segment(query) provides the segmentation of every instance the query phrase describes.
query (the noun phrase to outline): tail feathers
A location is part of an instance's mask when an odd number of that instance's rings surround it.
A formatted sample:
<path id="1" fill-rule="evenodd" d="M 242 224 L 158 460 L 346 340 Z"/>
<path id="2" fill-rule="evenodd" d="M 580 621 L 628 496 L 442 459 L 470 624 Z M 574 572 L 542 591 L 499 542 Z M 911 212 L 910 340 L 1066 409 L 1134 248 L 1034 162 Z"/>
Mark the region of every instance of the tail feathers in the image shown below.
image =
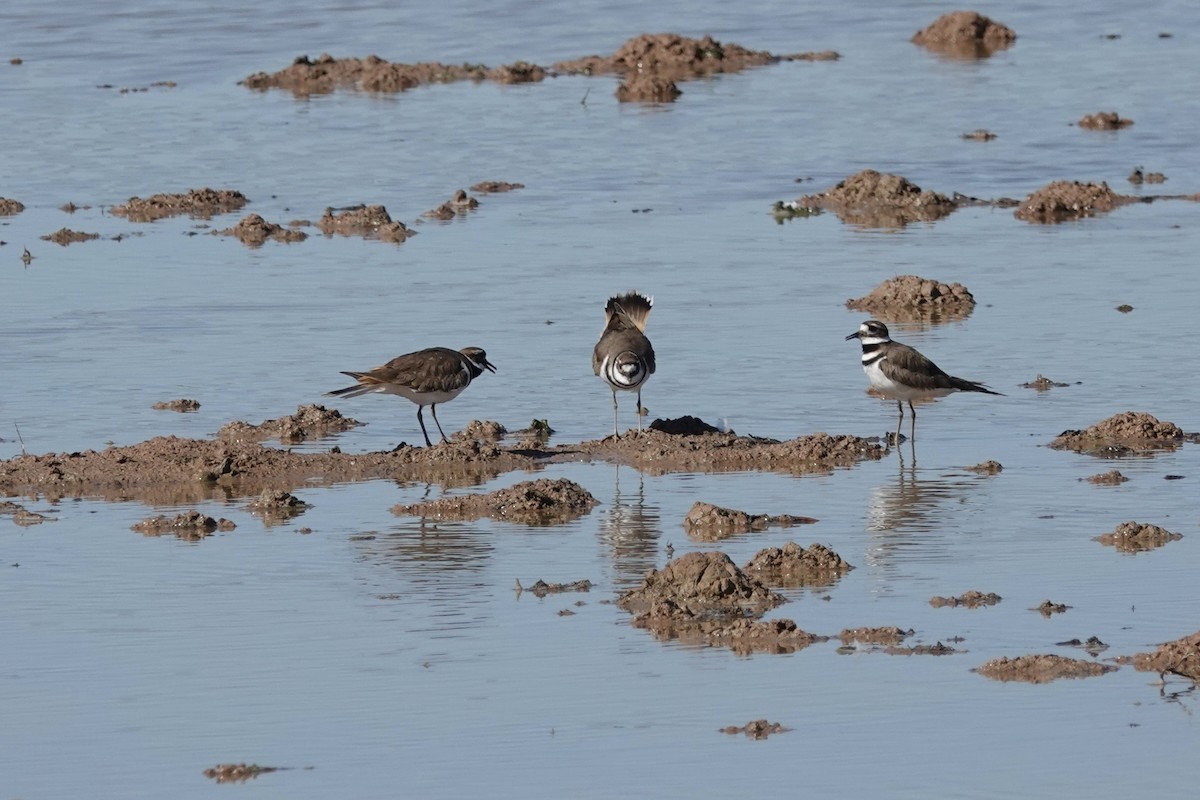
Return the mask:
<path id="1" fill-rule="evenodd" d="M 353 385 L 336 390 L 330 391 L 325 393 L 326 396 L 337 396 L 351 398 L 359 396 L 376 390 L 379 382 L 366 373 L 350 372 L 342 372 L 344 374 L 354 378 L 360 382 Z"/>
<path id="2" fill-rule="evenodd" d="M 630 292 L 626 294 L 611 297 L 606 304 L 606 327 L 613 327 L 614 319 L 620 324 L 627 324 L 632 326 L 643 333 L 653 304 L 653 299 L 636 292 Z"/>
<path id="3" fill-rule="evenodd" d="M 951 377 L 951 381 L 954 388 L 961 391 L 979 392 L 999 396 L 1006 396 L 988 388 L 984 384 L 955 377 Z"/>

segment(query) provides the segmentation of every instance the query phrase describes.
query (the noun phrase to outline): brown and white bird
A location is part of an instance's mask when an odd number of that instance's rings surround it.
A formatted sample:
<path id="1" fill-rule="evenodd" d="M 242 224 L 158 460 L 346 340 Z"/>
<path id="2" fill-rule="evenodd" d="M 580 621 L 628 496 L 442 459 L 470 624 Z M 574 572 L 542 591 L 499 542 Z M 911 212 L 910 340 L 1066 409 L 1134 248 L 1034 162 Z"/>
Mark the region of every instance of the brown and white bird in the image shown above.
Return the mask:
<path id="1" fill-rule="evenodd" d="M 423 419 L 422 410 L 429 405 L 443 442 L 448 441 L 436 416 L 436 405 L 448 402 L 456 397 L 485 370 L 496 372 L 495 367 L 488 360 L 484 350 L 477 347 L 467 347 L 457 351 L 442 347 L 434 347 L 399 356 L 383 365 L 366 372 L 346 371 L 342 373 L 356 379 L 355 385 L 325 393 L 329 395 L 351 398 L 370 393 L 398 394 L 418 405 L 417 417 L 427 446 L 432 446 Z"/>
<path id="2" fill-rule="evenodd" d="M 643 332 L 654 300 L 635 292 L 611 297 L 605 306 L 606 325 L 594 349 L 592 361 L 594 372 L 607 382 L 613 394 L 614 424 L 614 436 L 618 436 L 617 417 L 617 391 L 637 391 L 638 429 L 642 429 L 641 387 L 655 370 L 655 355 L 652 345 Z"/>
<path id="3" fill-rule="evenodd" d="M 942 397 L 958 391 L 977 392 L 995 395 L 1002 394 L 987 388 L 984 384 L 951 376 L 914 348 L 891 340 L 887 326 L 878 320 L 867 320 L 861 324 L 859 330 L 847 336 L 846 340 L 859 338 L 862 348 L 862 365 L 872 389 L 884 398 L 896 400 L 899 412 L 896 437 L 898 443 L 900 426 L 903 419 L 903 401 L 907 401 L 911 414 L 911 435 L 915 437 L 915 411 L 912 400 Z"/>

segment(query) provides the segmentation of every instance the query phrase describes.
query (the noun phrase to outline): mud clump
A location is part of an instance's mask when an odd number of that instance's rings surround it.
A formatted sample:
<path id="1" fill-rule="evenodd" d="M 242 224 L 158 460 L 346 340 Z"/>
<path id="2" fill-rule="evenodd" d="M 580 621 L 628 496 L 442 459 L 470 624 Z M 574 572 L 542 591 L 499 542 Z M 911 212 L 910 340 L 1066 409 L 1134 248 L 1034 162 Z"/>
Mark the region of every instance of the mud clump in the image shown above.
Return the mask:
<path id="1" fill-rule="evenodd" d="M 1074 679 L 1098 676 L 1118 670 L 1116 666 L 1078 659 L 1069 658 L 1052 654 L 1032 654 L 1012 658 L 1004 657 L 987 662 L 972 671 L 994 680 L 1003 681 L 1021 681 L 1036 684 L 1040 684 L 1063 678 L 1070 678 Z"/>
<path id="2" fill-rule="evenodd" d="M 1069 450 L 1107 457 L 1119 457 L 1141 452 L 1176 449 L 1184 442 L 1185 434 L 1176 424 L 1166 421 L 1160 421 L 1148 413 L 1127 411 L 1115 415 L 1083 430 L 1066 430 L 1049 444 L 1052 449 Z"/>
<path id="3" fill-rule="evenodd" d="M 27 527 L 49 521 L 56 521 L 51 517 L 37 512 L 31 511 L 20 504 L 9 501 L 0 501 L 0 516 L 11 516 L 12 522 L 20 527 Z"/>
<path id="4" fill-rule="evenodd" d="M 984 129 L 978 129 L 968 132 L 964 132 L 961 136 L 964 140 L 985 142 L 994 140 L 999 137 L 994 132 Z"/>
<path id="5" fill-rule="evenodd" d="M 887 646 L 900 646 L 904 640 L 914 634 L 913 630 L 904 630 L 895 626 L 886 626 L 882 627 L 868 627 L 849 629 L 845 629 L 838 635 L 844 646 L 860 644 Z"/>
<path id="6" fill-rule="evenodd" d="M 0 197 L 0 216 L 12 216 L 20 213 L 26 208 L 22 203 L 14 199 Z"/>
<path id="7" fill-rule="evenodd" d="M 361 205 L 353 208 L 340 210 L 335 214 L 334 209 L 328 207 L 317 224 L 318 228 L 328 237 L 338 234 L 344 236 L 359 236 L 391 243 L 401 243 L 417 233 L 400 221 L 394 221 L 383 205 Z"/>
<path id="8" fill-rule="evenodd" d="M 483 194 L 507 192 L 525 188 L 525 184 L 500 181 L 485 181 L 471 185 L 470 190 L 477 193 Z"/>
<path id="9" fill-rule="evenodd" d="M 589 592 L 593 585 L 589 579 L 584 579 L 570 583 L 548 583 L 540 579 L 528 587 L 522 586 L 518 580 L 516 588 L 518 593 L 529 592 L 540 598 L 553 594 L 572 592 Z"/>
<path id="10" fill-rule="evenodd" d="M 1048 599 L 1040 605 L 1029 610 L 1039 612 L 1043 617 L 1048 618 L 1054 614 L 1059 613 L 1064 613 L 1072 607 L 1061 603 L 1056 603 Z"/>
<path id="11" fill-rule="evenodd" d="M 274 438 L 285 444 L 295 444 L 314 438 L 321 438 L 355 428 L 365 424 L 345 416 L 335 409 L 329 409 L 320 404 L 299 405 L 295 414 L 265 421 L 257 426 L 241 421 L 235 421 L 222 426 L 217 433 L 218 438 L 233 441 L 259 441 Z"/>
<path id="12" fill-rule="evenodd" d="M 1111 190 L 1105 182 L 1095 183 L 1084 183 L 1073 181 L 1054 181 L 1029 195 L 1013 214 L 1016 218 L 1032 223 L 1051 224 L 1077 220 L 1108 212 L 1130 199 Z"/>
<path id="13" fill-rule="evenodd" d="M 202 405 L 194 399 L 180 398 L 169 401 L 162 401 L 154 403 L 152 407 L 155 410 L 163 410 L 172 411 L 180 413 L 193 413 L 199 410 Z"/>
<path id="14" fill-rule="evenodd" d="M 883 174 L 871 169 L 867 169 L 847 178 L 820 194 L 802 196 L 788 203 L 776 204 L 775 215 L 785 217 L 790 213 L 818 210 L 832 211 L 844 222 L 865 227 L 900 227 L 916 221 L 932 222 L 947 216 L 958 207 L 956 201 L 938 192 L 923 189 L 899 175 Z"/>
<path id="15" fill-rule="evenodd" d="M 983 593 L 976 590 L 970 590 L 962 595 L 955 597 L 946 597 L 936 596 L 930 599 L 929 604 L 934 608 L 947 607 L 964 607 L 972 609 L 987 606 L 993 606 L 999 603 L 1002 599 L 997 593 Z"/>
<path id="16" fill-rule="evenodd" d="M 190 540 L 200 540 L 217 531 L 231 531 L 237 527 L 233 522 L 224 518 L 215 519 L 197 511 L 181 512 L 173 517 L 162 515 L 147 518 L 131 526 L 131 530 L 141 533 L 146 536 L 160 536 L 164 534 L 172 534 L 181 539 Z"/>
<path id="17" fill-rule="evenodd" d="M 994 475 L 999 474 L 1004 469 L 1000 462 L 993 460 L 989 460 L 976 465 L 965 467 L 964 470 L 986 475 Z"/>
<path id="18" fill-rule="evenodd" d="M 650 429 L 673 435 L 694 436 L 710 433 L 722 433 L 720 429 L 694 416 L 686 415 L 678 418 L 668 419 L 656 419 L 648 425 Z"/>
<path id="19" fill-rule="evenodd" d="M 913 275 L 903 275 L 886 280 L 878 285 L 866 296 L 848 299 L 845 304 L 847 308 L 898 321 L 933 321 L 966 319 L 973 311 L 977 303 L 972 294 L 964 285 L 957 283 L 949 284 Z"/>
<path id="20" fill-rule="evenodd" d="M 1135 670 L 1156 672 L 1163 676 L 1169 673 L 1181 676 L 1196 681 L 1200 681 L 1200 630 L 1191 635 L 1159 645 L 1154 652 L 1135 654 L 1131 659 Z"/>
<path id="21" fill-rule="evenodd" d="M 148 198 L 132 197 L 127 203 L 113 207 L 110 212 L 115 215 L 127 217 L 131 222 L 151 222 L 164 218 L 183 215 L 207 220 L 213 216 L 241 209 L 249 200 L 240 192 L 235 190 L 202 188 L 189 190 L 186 194 L 156 194 Z"/>
<path id="22" fill-rule="evenodd" d="M 618 101 L 625 102 L 669 103 L 674 101 L 683 94 L 674 80 L 662 76 L 650 74 L 632 73 L 623 79 L 619 84 L 615 94 Z"/>
<path id="23" fill-rule="evenodd" d="M 1104 546 L 1114 546 L 1118 551 L 1131 554 L 1148 551 L 1161 547 L 1172 541 L 1183 539 L 1183 535 L 1152 524 L 1143 524 L 1132 520 L 1118 525 L 1114 531 L 1093 538 Z"/>
<path id="24" fill-rule="evenodd" d="M 782 547 L 771 547 L 760 550 L 743 568 L 746 574 L 754 576 L 768 586 L 795 587 L 827 586 L 855 568 L 833 550 L 819 543 L 813 543 L 807 550 L 794 542 L 788 542 Z"/>
<path id="25" fill-rule="evenodd" d="M 464 216 L 478 207 L 479 203 L 477 199 L 468 195 L 466 190 L 459 188 L 451 198 L 434 209 L 426 212 L 422 215 L 428 219 L 445 220 L 453 219 L 457 216 Z"/>
<path id="26" fill-rule="evenodd" d="M 1034 389 L 1040 393 L 1045 391 L 1049 391 L 1052 388 L 1061 388 L 1068 387 L 1069 383 L 1058 382 L 1050 379 L 1044 376 L 1039 373 L 1035 379 L 1027 383 L 1021 384 L 1022 388 Z"/>
<path id="27" fill-rule="evenodd" d="M 286 491 L 265 489 L 259 496 L 247 505 L 250 512 L 261 519 L 265 525 L 269 526 L 283 522 L 301 514 L 313 506 L 305 502 Z"/>
<path id="28" fill-rule="evenodd" d="M 383 93 L 399 93 L 424 85 L 468 80 L 479 82 L 490 80 L 504 84 L 539 82 L 546 77 L 546 69 L 523 61 L 491 69 L 481 64 L 452 65 L 430 62 L 411 64 L 393 63 L 373 55 L 364 58 L 336 58 L 328 54 L 323 54 L 313 61 L 307 55 L 297 57 L 289 67 L 274 73 L 259 72 L 245 78 L 240 83 L 250 89 L 264 91 L 273 88 L 289 91 L 298 96 L 329 93 L 341 88 Z"/>
<path id="29" fill-rule="evenodd" d="M 915 44 L 940 53 L 963 58 L 984 58 L 1009 47 L 1016 41 L 1017 35 L 1012 29 L 976 12 L 963 10 L 945 14 L 914 35 L 911 40 Z"/>
<path id="30" fill-rule="evenodd" d="M 740 437 L 732 433 L 712 433 L 696 436 L 677 436 L 650 430 L 638 434 L 583 443 L 571 449 L 580 455 L 624 463 L 653 474 L 680 471 L 724 472 L 756 469 L 792 474 L 803 474 L 829 472 L 836 468 L 852 466 L 864 459 L 879 460 L 888 450 L 879 443 L 855 436 L 818 433 L 783 442 L 753 437 Z"/>
<path id="31" fill-rule="evenodd" d="M 1159 172 L 1144 172 L 1141 167 L 1136 167 L 1128 177 L 1128 181 L 1132 184 L 1139 185 L 1146 183 L 1151 184 L 1159 184 L 1164 183 L 1167 179 L 1163 173 Z"/>
<path id="32" fill-rule="evenodd" d="M 788 515 L 749 514 L 743 511 L 721 507 L 697 500 L 684 518 L 683 525 L 690 538 L 705 541 L 712 541 L 747 532 L 764 530 L 772 526 L 789 527 L 799 524 L 810 524 L 818 521 L 812 518 Z"/>
<path id="33" fill-rule="evenodd" d="M 1118 130 L 1133 125 L 1133 120 L 1122 118 L 1115 112 L 1110 111 L 1086 115 L 1079 120 L 1077 125 L 1082 128 L 1093 130 Z"/>
<path id="34" fill-rule="evenodd" d="M 773 723 L 765 719 L 761 719 L 750 722 L 743 726 L 728 726 L 721 728 L 719 732 L 730 735 L 744 734 L 748 738 L 756 740 L 767 739 L 770 735 L 789 731 L 790 729 L 777 722 Z"/>
<path id="35" fill-rule="evenodd" d="M 276 771 L 280 768 L 241 763 L 232 764 L 220 764 L 203 771 L 204 776 L 214 780 L 218 783 L 242 783 L 256 778 L 260 775 Z"/>
<path id="36" fill-rule="evenodd" d="M 538 525 L 554 524 L 568 521 L 588 513 L 598 502 L 586 489 L 567 479 L 540 479 L 521 483 L 486 494 L 448 497 L 420 503 L 395 505 L 392 509 L 393 514 L 447 520 L 472 520 L 487 517 L 510 522 Z"/>
<path id="37" fill-rule="evenodd" d="M 479 440 L 490 442 L 498 442 L 507 434 L 507 430 L 501 423 L 491 420 L 472 420 L 461 430 L 452 435 L 452 441 Z"/>
<path id="38" fill-rule="evenodd" d="M 46 235 L 39 237 L 43 240 L 52 242 L 64 247 L 70 244 L 88 241 L 98 240 L 101 236 L 97 233 L 89 233 L 71 230 L 64 227 L 51 234 Z"/>
<path id="39" fill-rule="evenodd" d="M 290 243 L 302 241 L 308 237 L 304 231 L 287 228 L 281 225 L 269 222 L 257 214 L 251 213 L 238 222 L 236 226 L 219 231 L 219 235 L 236 237 L 244 244 L 253 247 L 262 246 L 268 239 L 283 243 Z"/>
<path id="40" fill-rule="evenodd" d="M 1130 479 L 1117 470 L 1113 469 L 1106 472 L 1093 475 L 1085 479 L 1095 485 L 1118 485 L 1127 481 Z"/>

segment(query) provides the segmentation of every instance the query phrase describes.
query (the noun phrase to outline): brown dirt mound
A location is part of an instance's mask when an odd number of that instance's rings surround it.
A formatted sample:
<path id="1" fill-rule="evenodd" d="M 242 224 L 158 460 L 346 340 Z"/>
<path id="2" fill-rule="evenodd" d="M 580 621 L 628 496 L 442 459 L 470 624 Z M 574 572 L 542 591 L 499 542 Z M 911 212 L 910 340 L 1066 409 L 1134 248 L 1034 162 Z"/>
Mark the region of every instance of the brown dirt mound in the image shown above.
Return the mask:
<path id="1" fill-rule="evenodd" d="M 543 479 L 518 484 L 486 494 L 447 497 L 421 503 L 392 506 L 393 514 L 447 520 L 471 520 L 489 517 L 505 521 L 535 525 L 545 525 L 566 522 L 588 513 L 598 502 L 586 489 L 567 479 Z"/>
<path id="2" fill-rule="evenodd" d="M 14 199 L 0 197 L 0 216 L 12 216 L 20 213 L 26 208 L 23 204 Z"/>
<path id="3" fill-rule="evenodd" d="M 572 592 L 589 592 L 594 585 L 588 578 L 569 583 L 548 583 L 540 579 L 528 587 L 522 586 L 518 580 L 517 589 L 518 593 L 527 591 L 540 598 L 553 594 Z"/>
<path id="4" fill-rule="evenodd" d="M 1037 684 L 1045 683 L 1062 678 L 1083 678 L 1101 675 L 1118 670 L 1115 666 L 1084 660 L 1069 658 L 1052 654 L 1031 654 L 1010 659 L 1006 657 L 989 661 L 972 670 L 991 679 L 1001 681 L 1022 681 Z"/>
<path id="5" fill-rule="evenodd" d="M 87 241 L 98 240 L 101 236 L 97 233 L 89 233 L 74 231 L 64 227 L 51 234 L 45 235 L 40 237 L 41 239 L 55 243 L 65 247 L 70 244 Z"/>
<path id="6" fill-rule="evenodd" d="M 1084 183 L 1073 181 L 1054 181 L 1029 195 L 1014 213 L 1016 218 L 1033 223 L 1050 224 L 1081 219 L 1110 211 L 1119 205 L 1131 200 L 1111 190 L 1105 182 L 1095 183 Z"/>
<path id="7" fill-rule="evenodd" d="M 208 188 L 190 190 L 185 194 L 156 194 L 148 198 L 133 197 L 125 204 L 111 208 L 111 214 L 127 217 L 131 222 L 149 222 L 168 217 L 186 215 L 195 218 L 208 219 L 215 215 L 239 210 L 249 201 L 240 191 L 227 189 L 215 190 Z"/>
<path id="8" fill-rule="evenodd" d="M 958 283 L 949 284 L 913 275 L 902 275 L 883 281 L 866 296 L 848 299 L 846 303 L 847 308 L 875 315 L 881 315 L 895 321 L 935 321 L 957 319 L 964 319 L 972 313 L 977 303 L 968 288 Z"/>
<path id="9" fill-rule="evenodd" d="M 1161 547 L 1170 542 L 1182 539 L 1182 534 L 1170 531 L 1152 524 L 1143 524 L 1132 520 L 1118 525 L 1114 531 L 1093 538 L 1104 546 L 1114 546 L 1118 551 L 1128 553 L 1144 552 Z"/>
<path id="10" fill-rule="evenodd" d="M 155 410 L 164 410 L 173 411 L 181 413 L 192 413 L 198 411 L 201 406 L 199 402 L 193 399 L 180 398 L 169 401 L 162 401 L 154 403 L 152 407 Z"/>
<path id="11" fill-rule="evenodd" d="M 1174 423 L 1159 420 L 1145 412 L 1126 411 L 1115 415 L 1083 430 L 1067 430 L 1054 439 L 1049 446 L 1054 449 L 1069 450 L 1103 456 L 1115 457 L 1159 449 L 1175 449 L 1184 442 L 1185 433 Z"/>
<path id="12" fill-rule="evenodd" d="M 520 62 L 491 69 L 481 64 L 450 65 L 432 62 L 410 64 L 392 63 L 373 55 L 364 59 L 356 58 L 338 59 L 323 53 L 315 61 L 306 56 L 297 57 L 291 66 L 271 74 L 260 72 L 249 76 L 239 83 L 248 88 L 263 91 L 273 88 L 289 91 L 299 96 L 328 93 L 340 88 L 350 88 L 368 92 L 397 93 L 431 83 L 448 83 L 465 80 L 479 81 L 490 80 L 506 84 L 536 82 L 545 79 L 546 71 L 537 65 Z"/>
<path id="13" fill-rule="evenodd" d="M 825 473 L 839 467 L 849 467 L 864 459 L 879 460 L 887 451 L 883 445 L 860 437 L 818 433 L 783 442 L 753 437 L 740 437 L 732 433 L 711 433 L 698 436 L 675 436 L 654 430 L 615 439 L 585 442 L 568 449 L 579 455 L 627 464 L 652 474 L 682 471 L 722 472 L 729 471 L 762 470 L 792 474 Z"/>
<path id="14" fill-rule="evenodd" d="M 1064 613 L 1072 607 L 1061 603 L 1056 603 L 1048 599 L 1036 607 L 1029 609 L 1039 613 L 1044 617 L 1049 617 L 1057 613 Z"/>
<path id="15" fill-rule="evenodd" d="M 1094 130 L 1118 130 L 1133 125 L 1133 120 L 1122 118 L 1115 112 L 1100 112 L 1086 115 L 1078 121 L 1078 127 Z"/>
<path id="16" fill-rule="evenodd" d="M 928 49 L 954 56 L 970 58 L 982 58 L 1009 47 L 1016 41 L 1016 33 L 1010 28 L 976 12 L 963 10 L 947 13 L 913 36 L 911 41 Z"/>
<path id="17" fill-rule="evenodd" d="M 276 771 L 280 768 L 241 763 L 220 764 L 205 770 L 203 774 L 207 777 L 214 780 L 218 783 L 242 783 L 257 778 L 259 775 Z"/>
<path id="18" fill-rule="evenodd" d="M 720 729 L 720 732 L 731 735 L 745 734 L 747 738 L 757 740 L 766 739 L 770 735 L 789 731 L 790 729 L 779 723 L 772 723 L 765 719 L 750 722 L 743 726 L 730 726 Z"/>
<path id="19" fill-rule="evenodd" d="M 714 541 L 738 534 L 764 530 L 771 526 L 788 527 L 798 524 L 810 524 L 818 521 L 809 517 L 786 515 L 773 516 L 762 514 L 754 515 L 739 510 L 721 507 L 697 500 L 684 518 L 683 525 L 689 536 L 694 539 L 706 541 Z"/>
<path id="20" fill-rule="evenodd" d="M 1159 645 L 1154 652 L 1137 654 L 1132 657 L 1133 666 L 1140 671 L 1152 671 L 1164 675 L 1168 673 L 1179 675 L 1195 681 L 1200 680 L 1200 630 L 1191 635 Z"/>
<path id="21" fill-rule="evenodd" d="M 641 585 L 624 593 L 618 600 L 618 606 L 632 612 L 652 610 L 664 603 L 671 603 L 681 611 L 696 614 L 710 613 L 739 614 L 746 610 L 760 613 L 785 602 L 785 598 L 772 591 L 756 579 L 747 575 L 739 569 L 726 554 L 718 551 L 688 553 L 670 562 L 661 570 L 651 570 L 645 577 Z"/>
<path id="22" fill-rule="evenodd" d="M 838 554 L 822 544 L 814 543 L 807 550 L 793 542 L 788 542 L 782 547 L 771 547 L 760 550 L 744 567 L 745 573 L 755 576 L 765 584 L 771 586 L 797 587 L 812 586 L 827 586 L 855 568 Z"/>
<path id="23" fill-rule="evenodd" d="M 478 207 L 479 203 L 477 199 L 468 195 L 465 190 L 459 188 L 451 198 L 434 209 L 426 212 L 422 215 L 427 218 L 441 220 L 448 220 L 458 216 L 464 216 Z"/>
<path id="24" fill-rule="evenodd" d="M 970 590 L 962 595 L 955 597 L 946 597 L 936 596 L 930 599 L 929 604 L 935 608 L 942 607 L 964 607 L 973 609 L 985 606 L 992 606 L 997 604 L 1003 599 L 996 593 L 983 593 L 976 590 Z"/>
<path id="25" fill-rule="evenodd" d="M 987 475 L 994 475 L 999 474 L 1004 469 L 1000 462 L 993 460 L 989 460 L 972 466 L 964 467 L 965 470 Z"/>
<path id="26" fill-rule="evenodd" d="M 51 517 L 37 512 L 31 511 L 20 504 L 9 501 L 0 501 L 0 516 L 10 515 L 13 523 L 19 526 L 26 527 L 48 521 L 56 521 Z"/>
<path id="27" fill-rule="evenodd" d="M 1089 476 L 1086 480 L 1090 483 L 1098 485 L 1118 485 L 1128 481 L 1129 479 L 1117 470 L 1113 469 L 1106 472 Z"/>
<path id="28" fill-rule="evenodd" d="M 881 173 L 869 168 L 847 178 L 823 193 L 802 196 L 778 209 L 815 209 L 833 211 L 843 222 L 868 227 L 901 227 L 914 221 L 934 221 L 945 217 L 958 207 L 956 201 L 932 190 L 924 190 L 901 176 Z"/>
<path id="29" fill-rule="evenodd" d="M 1056 382 L 1038 373 L 1036 378 L 1032 381 L 1022 384 L 1022 388 L 1027 388 L 1034 389 L 1040 393 L 1055 388 L 1069 387 L 1069 383 Z"/>
<path id="30" fill-rule="evenodd" d="M 320 404 L 299 405 L 295 414 L 265 421 L 257 426 L 241 421 L 234 421 L 221 427 L 216 435 L 221 439 L 242 442 L 254 442 L 277 437 L 283 444 L 295 444 L 311 439 L 317 439 L 364 425 L 353 418 L 345 417 L 336 409 L 329 409 Z"/>
<path id="31" fill-rule="evenodd" d="M 233 522 L 224 518 L 215 519 L 196 511 L 178 513 L 174 518 L 161 515 L 147 518 L 131 526 L 131 530 L 141 533 L 146 536 L 158 536 L 169 533 L 182 539 L 195 540 L 203 539 L 218 530 L 229 531 L 237 528 Z"/>
<path id="32" fill-rule="evenodd" d="M 669 103 L 674 101 L 683 94 L 674 80 L 659 75 L 638 73 L 629 73 L 619 84 L 615 94 L 618 101 L 625 102 Z"/>
<path id="33" fill-rule="evenodd" d="M 238 222 L 236 226 L 219 231 L 220 235 L 236 237 L 245 244 L 252 247 L 259 247 L 269 239 L 284 243 L 296 242 L 305 240 L 308 236 L 305 232 L 288 228 L 278 224 L 268 222 L 258 214 L 252 213 Z"/>
<path id="34" fill-rule="evenodd" d="M 471 185 L 470 190 L 482 194 L 507 192 L 525 188 L 525 184 L 500 181 L 485 181 Z"/>
<path id="35" fill-rule="evenodd" d="M 264 489 L 262 493 L 248 504 L 248 510 L 263 521 L 264 525 L 269 526 L 281 523 L 301 514 L 311 508 L 311 504 L 304 502 L 290 493 L 282 490 Z"/>
<path id="36" fill-rule="evenodd" d="M 393 221 L 383 205 L 360 206 L 341 210 L 335 214 L 334 209 L 328 207 L 316 225 L 328 237 L 338 234 L 344 236 L 359 236 L 394 243 L 399 243 L 416 234 L 401 221 Z"/>
<path id="37" fill-rule="evenodd" d="M 498 442 L 507 434 L 507 430 L 501 423 L 490 420 L 472 420 L 461 430 L 452 435 L 452 441 L 473 440 L 479 440 L 491 442 Z"/>
<path id="38" fill-rule="evenodd" d="M 885 626 L 883 627 L 867 627 L 851 629 L 844 629 L 839 635 L 843 645 L 860 644 L 891 646 L 900 646 L 906 638 L 914 634 L 913 630 L 904 630 L 894 626 Z"/>

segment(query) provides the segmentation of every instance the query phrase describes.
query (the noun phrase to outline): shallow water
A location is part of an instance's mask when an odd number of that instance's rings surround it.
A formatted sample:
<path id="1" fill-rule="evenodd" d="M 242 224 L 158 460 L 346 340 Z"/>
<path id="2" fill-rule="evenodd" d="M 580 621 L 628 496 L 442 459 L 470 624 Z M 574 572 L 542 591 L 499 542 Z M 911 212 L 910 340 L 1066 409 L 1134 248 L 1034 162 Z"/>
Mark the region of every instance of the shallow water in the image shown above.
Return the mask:
<path id="1" fill-rule="evenodd" d="M 486 417 L 515 429 L 547 417 L 565 442 L 607 434 L 612 400 L 588 366 L 607 295 L 635 287 L 657 298 L 649 329 L 660 367 L 643 395 L 652 416 L 696 415 L 746 433 L 783 438 L 820 430 L 874 436 L 894 425 L 894 407 L 867 396 L 846 300 L 906 272 L 967 284 L 980 304 L 965 322 L 892 328 L 955 374 L 986 381 L 1007 397 L 959 396 L 921 407 L 916 448 L 824 476 L 647 474 L 606 464 L 556 464 L 543 473 L 579 481 L 602 505 L 574 523 L 540 529 L 495 522 L 430 524 L 388 511 L 442 489 L 381 481 L 296 492 L 314 507 L 291 523 L 267 527 L 236 501 L 198 506 L 239 526 L 198 543 L 140 536 L 128 526 L 161 509 L 90 501 L 20 501 L 58 521 L 23 529 L 0 516 L 0 708 L 0 797 L 204 797 L 220 791 L 200 771 L 223 761 L 290 767 L 249 784 L 269 796 L 732 796 L 797 787 L 855 797 L 1145 796 L 1190 788 L 1196 739 L 1190 685 L 1132 671 L 1040 686 L 994 683 L 968 671 L 991 658 L 1043 651 L 1083 656 L 1054 642 L 1099 635 L 1117 656 L 1195 631 L 1198 448 L 1116 463 L 1045 448 L 1055 435 L 1133 408 L 1197 431 L 1200 380 L 1176 351 L 1195 309 L 1196 203 L 1165 200 L 1054 228 L 1024 224 L 1002 209 L 963 209 L 936 223 L 891 230 L 853 228 L 828 215 L 776 224 L 769 207 L 872 166 L 946 193 L 1022 197 L 1053 179 L 1105 180 L 1121 193 L 1134 166 L 1167 173 L 1163 193 L 1199 192 L 1196 12 L 1188 3 L 1101 4 L 1082 25 L 1074 8 L 1024 4 L 993 14 L 1019 32 L 1018 45 L 981 63 L 939 59 L 906 41 L 946 9 L 935 4 L 627 4 L 597 8 L 518 3 L 330 6 L 113 4 L 7 2 L 0 11 L 0 67 L 0 192 L 28 209 L 0 221 L 0 457 L 133 443 L 158 435 L 209 436 L 228 420 L 277 418 L 341 385 L 342 375 L 419 347 L 482 345 L 499 368 L 439 413 L 447 431 Z M 840 652 L 832 641 L 781 657 L 659 643 L 608 601 L 668 557 L 694 549 L 680 522 L 695 499 L 757 512 L 805 514 L 821 522 L 722 542 L 738 564 L 770 544 L 824 542 L 858 567 L 827 592 L 796 591 L 777 613 L 816 633 L 893 623 L 967 652 L 938 658 Z M 302 100 L 236 86 L 249 73 L 281 69 L 300 53 L 497 64 L 613 52 L 630 36 L 665 29 L 778 52 L 838 49 L 840 62 L 785 64 L 683 85 L 684 96 L 667 108 L 616 104 L 612 79 L 560 78 L 529 86 L 449 85 L 382 97 L 346 92 Z M 325 207 L 379 202 L 421 234 L 399 246 L 339 237 L 251 249 L 185 217 L 138 225 L 106 211 L 129 197 L 205 186 L 239 188 L 267 220 L 317 219 Z M 371 451 L 420 437 L 410 404 L 370 397 L 337 406 L 369 425 L 309 446 Z M 460 187 L 491 178 L 527 184 L 454 223 L 416 222 Z M 1185 536 L 1157 552 L 1125 557 L 1090 540 L 1128 519 L 1158 523 Z M 928 598 L 974 589 L 1004 596 L 993 609 L 931 609 Z M 721 735 L 716 729 L 765 717 L 793 729 L 763 742 Z M 595 582 L 592 592 L 538 598 L 513 588 L 537 580 Z M 1069 123 L 1103 109 L 1137 121 L 1117 134 L 1079 130 Z M 64 226 L 105 237 L 63 248 L 37 238 Z M 1041 395 L 1017 386 L 1041 374 L 1073 384 Z M 1115 466 L 1132 479 L 1114 488 L 1079 480 Z M 195 415 L 150 410 L 177 396 L 202 402 Z M 1049 598 L 1073 608 L 1048 620 L 1028 610 Z M 989 458 L 1005 466 L 989 478 L 962 469 Z M 999 134 L 988 144 L 958 138 L 980 126 Z M 623 398 L 621 424 L 633 424 L 633 398 Z M 211 228 L 232 227 L 244 212 L 213 219 Z M 510 473 L 470 492 L 529 478 Z M 120 94 L 165 79 L 178 86 Z"/>

